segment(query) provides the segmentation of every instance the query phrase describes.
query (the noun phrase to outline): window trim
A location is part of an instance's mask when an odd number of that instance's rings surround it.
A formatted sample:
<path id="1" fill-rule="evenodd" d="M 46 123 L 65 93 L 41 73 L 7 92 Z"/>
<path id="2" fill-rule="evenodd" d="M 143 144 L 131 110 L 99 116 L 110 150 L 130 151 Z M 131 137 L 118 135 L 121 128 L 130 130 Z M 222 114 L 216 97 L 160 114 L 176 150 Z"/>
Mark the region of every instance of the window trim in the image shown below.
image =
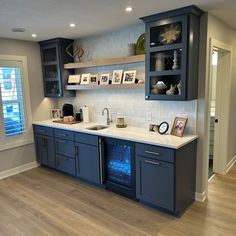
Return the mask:
<path id="1" fill-rule="evenodd" d="M 23 79 L 22 81 L 22 85 L 24 100 L 24 108 L 25 106 L 24 112 L 27 119 L 26 126 L 27 127 L 24 134 L 20 135 L 17 137 L 9 137 L 11 138 L 4 136 L 3 139 L 7 141 L 6 142 L 2 144 L 0 142 L 0 151 L 1 151 L 18 147 L 26 145 L 31 144 L 35 141 L 33 140 L 32 121 L 32 116 L 31 107 L 30 94 L 29 85 L 28 68 L 27 57 L 25 56 L 9 55 L 4 55 L 0 54 L 0 60 L 5 61 L 20 61 L 22 64 L 22 75 Z"/>

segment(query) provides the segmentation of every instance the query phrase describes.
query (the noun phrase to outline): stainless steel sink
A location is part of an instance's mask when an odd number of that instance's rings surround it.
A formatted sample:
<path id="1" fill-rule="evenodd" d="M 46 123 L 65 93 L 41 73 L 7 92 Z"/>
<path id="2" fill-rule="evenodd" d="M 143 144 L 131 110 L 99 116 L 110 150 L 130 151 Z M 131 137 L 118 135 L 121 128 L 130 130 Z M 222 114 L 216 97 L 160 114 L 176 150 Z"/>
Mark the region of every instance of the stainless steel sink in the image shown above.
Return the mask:
<path id="1" fill-rule="evenodd" d="M 95 125 L 97 126 L 94 126 L 86 128 L 88 130 L 96 130 L 94 131 L 99 130 L 100 130 L 108 128 L 110 126 L 99 125 Z"/>

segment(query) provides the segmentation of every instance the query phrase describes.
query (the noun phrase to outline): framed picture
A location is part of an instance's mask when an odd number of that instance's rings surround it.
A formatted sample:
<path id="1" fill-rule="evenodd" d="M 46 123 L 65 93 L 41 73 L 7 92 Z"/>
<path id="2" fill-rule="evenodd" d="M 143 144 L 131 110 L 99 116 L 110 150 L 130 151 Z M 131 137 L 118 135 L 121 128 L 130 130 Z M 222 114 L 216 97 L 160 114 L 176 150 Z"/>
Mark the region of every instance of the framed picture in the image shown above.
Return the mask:
<path id="1" fill-rule="evenodd" d="M 61 119 L 62 115 L 63 117 L 62 113 L 62 109 L 51 109 L 50 115 L 51 113 L 51 119 L 53 120 L 57 120 Z"/>
<path id="2" fill-rule="evenodd" d="M 130 84 L 135 83 L 136 71 L 137 70 L 133 70 L 131 71 L 125 71 L 124 73 L 123 80 L 123 84 Z"/>
<path id="3" fill-rule="evenodd" d="M 188 119 L 186 118 L 176 117 L 173 124 L 171 132 L 171 134 L 177 136 L 182 137 L 186 126 L 187 122 Z"/>
<path id="4" fill-rule="evenodd" d="M 121 84 L 122 80 L 122 78 L 123 70 L 114 70 L 113 73 L 112 80 L 112 84 Z"/>
<path id="5" fill-rule="evenodd" d="M 69 75 L 68 82 L 68 84 L 79 84 L 80 82 L 80 77 L 82 77 L 78 74 L 79 75 Z"/>
<path id="6" fill-rule="evenodd" d="M 101 74 L 100 77 L 100 84 L 103 85 L 108 85 L 109 83 L 110 77 L 110 73 L 106 73 L 108 74 Z"/>
<path id="7" fill-rule="evenodd" d="M 90 84 L 97 85 L 98 83 L 98 74 L 92 74 L 94 75 L 90 75 Z"/>
<path id="8" fill-rule="evenodd" d="M 82 74 L 81 79 L 81 84 L 89 84 L 90 80 L 90 75 L 92 74 L 89 73 L 87 74 Z"/>

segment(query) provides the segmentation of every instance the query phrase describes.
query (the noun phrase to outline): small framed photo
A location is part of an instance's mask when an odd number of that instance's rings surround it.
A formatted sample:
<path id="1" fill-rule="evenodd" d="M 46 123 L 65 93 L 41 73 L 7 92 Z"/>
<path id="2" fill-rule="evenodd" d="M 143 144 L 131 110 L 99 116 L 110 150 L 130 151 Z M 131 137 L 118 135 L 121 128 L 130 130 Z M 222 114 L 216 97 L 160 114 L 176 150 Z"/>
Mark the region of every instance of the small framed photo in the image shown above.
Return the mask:
<path id="1" fill-rule="evenodd" d="M 80 77 L 82 77 L 78 74 L 79 75 L 69 75 L 68 82 L 68 84 L 79 84 L 80 82 Z"/>
<path id="2" fill-rule="evenodd" d="M 91 74 L 89 73 L 87 74 L 82 74 L 81 79 L 81 84 L 89 84 L 90 80 L 90 78 Z"/>
<path id="3" fill-rule="evenodd" d="M 123 70 L 114 70 L 113 73 L 112 80 L 112 84 L 121 84 L 122 80 Z"/>
<path id="4" fill-rule="evenodd" d="M 108 74 L 101 74 L 100 77 L 100 85 L 108 85 L 110 80 L 110 73 L 106 73 Z"/>
<path id="5" fill-rule="evenodd" d="M 131 84 L 135 83 L 136 71 L 137 70 L 133 70 L 131 71 L 125 71 L 124 73 L 123 80 L 123 84 Z"/>
<path id="6" fill-rule="evenodd" d="M 90 84 L 97 85 L 98 85 L 98 74 L 94 74 L 90 75 Z"/>
<path id="7" fill-rule="evenodd" d="M 62 116 L 62 109 L 51 109 L 51 113 L 50 111 L 51 115 L 51 119 L 54 120 L 60 120 Z"/>
<path id="8" fill-rule="evenodd" d="M 186 126 L 187 122 L 188 119 L 186 118 L 176 117 L 173 124 L 171 132 L 171 135 L 173 135 L 177 136 L 182 137 Z"/>

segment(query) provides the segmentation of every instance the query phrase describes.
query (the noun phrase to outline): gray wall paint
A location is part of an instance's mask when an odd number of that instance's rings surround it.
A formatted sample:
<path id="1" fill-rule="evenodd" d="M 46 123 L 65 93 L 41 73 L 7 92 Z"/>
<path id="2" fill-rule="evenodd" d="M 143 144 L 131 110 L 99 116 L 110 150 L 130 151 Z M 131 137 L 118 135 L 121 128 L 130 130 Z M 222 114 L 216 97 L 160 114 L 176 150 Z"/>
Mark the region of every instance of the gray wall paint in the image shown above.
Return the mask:
<path id="1" fill-rule="evenodd" d="M 233 48 L 232 67 L 231 88 L 231 92 L 229 122 L 229 128 L 228 149 L 227 164 L 231 161 L 236 154 L 236 144 L 235 146 L 236 138 L 236 108 L 235 104 L 236 84 L 236 68 L 234 62 L 235 64 L 236 58 L 236 31 L 232 28 L 227 25 L 213 15 L 209 14 L 208 21 L 208 42 L 207 40 L 208 46 L 210 42 L 210 38 L 214 38 L 215 39 L 223 42 L 232 46 Z"/>
<path id="2" fill-rule="evenodd" d="M 207 188 L 207 184 L 206 167 L 208 160 L 208 156 L 205 155 L 206 151 L 208 151 L 204 149 L 204 142 L 207 138 L 207 130 L 208 124 L 206 121 L 206 116 L 208 112 L 207 104 L 208 96 L 206 89 L 208 87 L 209 79 L 209 71 L 210 49 L 210 39 L 213 38 L 220 41 L 233 46 L 233 63 L 236 61 L 236 31 L 224 23 L 214 16 L 210 14 L 205 14 L 201 20 L 201 36 L 200 57 L 199 78 L 198 101 L 197 132 L 199 136 L 198 143 L 197 171 L 197 192 L 201 193 L 205 192 Z M 236 68 L 233 64 L 232 73 L 231 96 L 230 103 L 229 126 L 229 130 L 227 164 L 235 157 L 236 153 L 236 147 L 235 143 L 236 137 L 236 122 L 235 124 L 236 116 L 235 96 L 236 90 Z"/>
<path id="3" fill-rule="evenodd" d="M 40 49 L 38 44 L 36 43 L 17 40 L 13 40 L 0 38 L 0 54 L 11 55 L 26 56 L 28 65 L 28 73 L 30 92 L 30 97 L 25 99 L 30 99 L 31 103 L 32 117 L 33 121 L 44 120 L 50 118 L 50 108 L 57 107 L 57 101 L 55 100 L 44 98 L 43 91 L 42 74 L 40 53 Z M 0 172 L 23 165 L 30 162 L 35 161 L 35 155 L 34 144 L 24 146 L 3 151 L 0 152 Z"/>
<path id="4" fill-rule="evenodd" d="M 206 185 L 206 178 L 205 173 L 206 175 L 205 167 L 206 161 L 204 158 L 204 145 L 206 137 L 205 134 L 205 112 L 206 107 L 205 100 L 205 86 L 206 74 L 207 48 L 207 27 L 208 15 L 206 14 L 202 16 L 200 26 L 201 24 L 200 31 L 200 40 L 199 63 L 199 70 L 198 93 L 198 99 L 197 122 L 197 133 L 199 136 L 198 140 L 197 155 L 197 169 L 196 188 L 196 192 L 200 193 L 204 192 L 206 188 L 205 183 Z"/>

